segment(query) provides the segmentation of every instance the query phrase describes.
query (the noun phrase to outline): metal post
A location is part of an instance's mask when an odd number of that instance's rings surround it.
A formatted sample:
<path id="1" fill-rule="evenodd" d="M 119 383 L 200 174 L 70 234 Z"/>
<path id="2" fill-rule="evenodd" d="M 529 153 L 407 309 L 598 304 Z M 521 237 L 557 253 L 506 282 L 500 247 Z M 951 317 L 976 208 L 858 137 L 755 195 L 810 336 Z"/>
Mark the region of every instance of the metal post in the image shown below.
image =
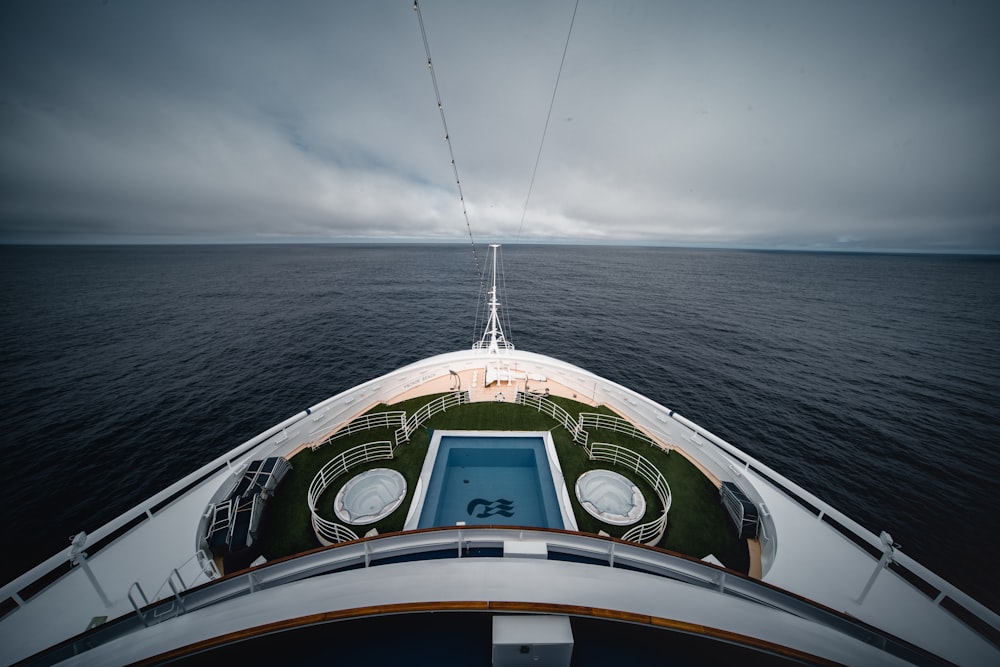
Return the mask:
<path id="1" fill-rule="evenodd" d="M 93 573 L 87 561 L 87 555 L 83 550 L 87 541 L 87 536 L 86 532 L 82 531 L 71 538 L 71 545 L 69 553 L 69 558 L 72 564 L 80 566 L 90 581 L 106 608 L 110 608 L 112 605 Z"/>
<path id="2" fill-rule="evenodd" d="M 882 547 L 883 554 L 863 590 L 857 601 L 859 605 L 863 603 L 867 595 L 873 586 L 879 574 L 887 565 L 893 561 L 894 550 L 898 545 L 893 543 L 891 535 L 885 531 L 881 531 L 880 538 L 882 543 Z"/>

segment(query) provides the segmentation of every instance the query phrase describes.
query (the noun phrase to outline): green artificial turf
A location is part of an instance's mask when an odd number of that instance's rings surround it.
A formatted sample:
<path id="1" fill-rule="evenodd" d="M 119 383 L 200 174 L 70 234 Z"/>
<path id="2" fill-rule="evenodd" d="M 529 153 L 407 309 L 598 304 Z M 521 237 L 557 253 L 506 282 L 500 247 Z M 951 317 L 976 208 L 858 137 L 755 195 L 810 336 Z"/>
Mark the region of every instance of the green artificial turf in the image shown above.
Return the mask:
<path id="1" fill-rule="evenodd" d="M 633 526 L 617 527 L 600 522 L 581 508 L 572 491 L 579 474 L 595 468 L 616 469 L 611 463 L 589 460 L 585 451 L 556 420 L 533 408 L 500 402 L 483 402 L 454 407 L 433 416 L 413 433 L 410 442 L 399 447 L 395 459 L 370 462 L 352 469 L 328 488 L 318 504 L 324 517 L 336 521 L 332 508 L 335 493 L 351 476 L 372 468 L 390 467 L 399 471 L 407 481 L 407 496 L 397 510 L 377 523 L 353 528 L 360 536 L 374 527 L 380 534 L 401 531 L 427 451 L 431 429 L 551 431 L 580 531 L 595 533 L 602 530 L 618 538 Z M 713 554 L 728 567 L 744 572 L 750 567 L 746 542 L 737 539 L 714 484 L 681 454 L 664 452 L 640 440 L 609 430 L 589 429 L 590 442 L 605 442 L 629 448 L 649 460 L 667 479 L 672 498 L 665 535 L 657 546 L 697 558 Z M 310 483 L 322 466 L 336 455 L 352 447 L 369 442 L 394 439 L 394 429 L 375 429 L 332 441 L 313 451 L 307 448 L 291 458 L 292 469 L 267 507 L 260 531 L 263 554 L 268 560 L 319 547 L 311 527 L 306 495 Z M 641 522 L 653 521 L 662 509 L 657 496 L 646 482 L 633 472 L 618 468 L 642 490 L 647 502 L 647 511 Z M 424 396 L 397 404 L 376 406 L 370 412 L 403 410 L 410 414 L 436 397 Z M 581 411 L 615 414 L 606 408 L 596 408 L 564 398 L 550 397 L 575 418 Z"/>

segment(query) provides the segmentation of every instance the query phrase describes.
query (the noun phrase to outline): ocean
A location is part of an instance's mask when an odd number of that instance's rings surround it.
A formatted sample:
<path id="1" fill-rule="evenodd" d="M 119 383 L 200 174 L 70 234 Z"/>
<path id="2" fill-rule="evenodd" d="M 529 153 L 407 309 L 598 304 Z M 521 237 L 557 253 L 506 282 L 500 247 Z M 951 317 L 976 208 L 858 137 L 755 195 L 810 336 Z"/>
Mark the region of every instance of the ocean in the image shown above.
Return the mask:
<path id="1" fill-rule="evenodd" d="M 562 358 L 643 393 L 740 447 L 874 531 L 888 530 L 904 551 L 995 609 L 1000 609 L 1000 455 L 1000 256 L 858 254 L 618 247 L 513 245 L 503 248 L 502 306 L 509 318 L 507 336 L 520 348 Z M 68 545 L 71 534 L 93 530 L 194 469 L 298 411 L 349 387 L 426 356 L 468 347 L 477 338 L 478 264 L 484 264 L 487 248 L 467 245 L 206 245 L 200 246 L 0 247 L 0 447 L 1 579 L 5 582 Z"/>

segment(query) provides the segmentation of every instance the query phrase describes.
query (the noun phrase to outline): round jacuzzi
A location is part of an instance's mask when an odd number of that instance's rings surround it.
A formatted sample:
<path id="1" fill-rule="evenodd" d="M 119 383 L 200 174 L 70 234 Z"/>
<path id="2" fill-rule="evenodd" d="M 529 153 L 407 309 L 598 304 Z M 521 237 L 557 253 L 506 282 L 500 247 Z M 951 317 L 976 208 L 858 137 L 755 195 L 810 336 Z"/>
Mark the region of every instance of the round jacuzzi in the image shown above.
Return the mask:
<path id="1" fill-rule="evenodd" d="M 646 504 L 645 499 L 638 487 L 625 477 L 609 470 L 597 469 L 586 472 L 579 477 L 575 486 L 576 496 L 583 508 L 591 515 L 608 524 L 624 526 L 634 524 L 644 516 Z"/>
<path id="2" fill-rule="evenodd" d="M 360 474 L 350 479 L 338 492 L 334 504 L 335 512 L 338 518 L 350 524 L 361 525 L 373 523 L 392 513 L 402 502 L 406 493 L 406 483 L 404 478 L 399 472 L 386 468 L 376 468 Z"/>

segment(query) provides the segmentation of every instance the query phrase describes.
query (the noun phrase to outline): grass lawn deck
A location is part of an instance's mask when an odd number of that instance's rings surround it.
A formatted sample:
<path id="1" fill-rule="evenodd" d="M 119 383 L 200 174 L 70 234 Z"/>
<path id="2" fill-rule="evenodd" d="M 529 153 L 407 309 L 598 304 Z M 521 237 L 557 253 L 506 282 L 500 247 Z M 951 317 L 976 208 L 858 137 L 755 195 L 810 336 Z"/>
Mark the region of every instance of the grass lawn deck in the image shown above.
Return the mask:
<path id="1" fill-rule="evenodd" d="M 401 531 L 428 448 L 431 430 L 551 431 L 580 531 L 594 534 L 600 530 L 620 538 L 631 526 L 620 527 L 602 523 L 581 508 L 572 491 L 576 480 L 582 473 L 595 468 L 616 469 L 611 463 L 589 460 L 582 446 L 575 444 L 568 432 L 552 418 L 532 408 L 511 403 L 481 402 L 451 408 L 432 417 L 414 432 L 409 443 L 400 446 L 394 459 L 369 462 L 351 469 L 327 489 L 319 503 L 325 518 L 338 521 L 333 511 L 334 495 L 347 480 L 363 471 L 380 467 L 390 467 L 402 473 L 407 483 L 406 499 L 392 514 L 373 524 L 350 527 L 361 536 L 373 527 L 381 534 Z M 719 498 L 716 486 L 682 455 L 670 455 L 637 439 L 612 431 L 589 428 L 590 442 L 606 442 L 629 448 L 644 457 L 660 470 L 670 486 L 672 501 L 665 535 L 656 546 L 700 559 L 711 553 L 728 567 L 745 573 L 749 568 L 749 556 L 746 541 L 739 541 Z M 374 429 L 335 440 L 313 451 L 307 447 L 291 458 L 292 469 L 268 505 L 262 522 L 260 535 L 264 557 L 270 560 L 319 547 L 313 533 L 306 499 L 308 487 L 321 467 L 337 454 L 358 445 L 379 440 L 393 440 L 395 429 Z M 641 489 L 648 504 L 642 523 L 654 520 L 662 508 L 651 487 L 634 472 L 619 469 Z M 436 397 L 431 394 L 395 404 L 375 406 L 370 412 L 402 410 L 410 414 Z M 574 417 L 583 411 L 615 414 L 604 406 L 597 408 L 560 397 L 549 397 Z"/>

